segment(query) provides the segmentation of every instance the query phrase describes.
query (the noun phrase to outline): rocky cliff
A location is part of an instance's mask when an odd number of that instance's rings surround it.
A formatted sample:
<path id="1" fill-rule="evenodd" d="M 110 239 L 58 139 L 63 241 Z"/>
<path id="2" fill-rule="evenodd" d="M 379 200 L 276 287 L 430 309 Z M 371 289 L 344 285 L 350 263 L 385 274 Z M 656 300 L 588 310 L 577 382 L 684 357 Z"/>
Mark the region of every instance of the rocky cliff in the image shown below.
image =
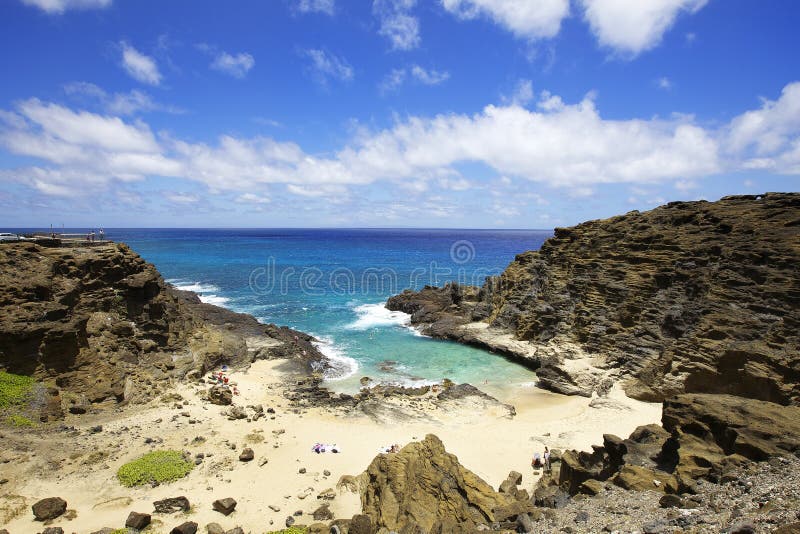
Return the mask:
<path id="1" fill-rule="evenodd" d="M 55 390 L 64 390 L 67 403 L 78 412 L 93 403 L 145 400 L 166 389 L 170 379 L 180 379 L 193 372 L 196 376 L 222 363 L 232 365 L 245 364 L 259 357 L 280 356 L 295 357 L 306 366 L 319 365 L 324 358 L 312 345 L 310 336 L 273 325 L 261 325 L 253 317 L 202 303 L 194 293 L 179 291 L 164 282 L 157 270 L 124 244 L 109 244 L 93 247 L 49 248 L 30 243 L 13 243 L 0 246 L 0 367 L 12 373 L 32 376 Z"/>
<path id="2" fill-rule="evenodd" d="M 412 321 L 426 333 L 487 347 L 537 367 L 542 385 L 561 392 L 587 395 L 606 389 L 613 380 L 623 379 L 629 396 L 657 402 L 677 393 L 723 393 L 787 404 L 800 403 L 800 193 L 769 193 L 764 195 L 727 197 L 715 202 L 674 202 L 647 212 L 634 212 L 604 220 L 590 221 L 571 228 L 558 228 L 539 250 L 519 254 L 500 277 L 488 279 L 482 289 L 453 286 L 404 293 L 389 300 L 388 308 L 412 313 Z"/>

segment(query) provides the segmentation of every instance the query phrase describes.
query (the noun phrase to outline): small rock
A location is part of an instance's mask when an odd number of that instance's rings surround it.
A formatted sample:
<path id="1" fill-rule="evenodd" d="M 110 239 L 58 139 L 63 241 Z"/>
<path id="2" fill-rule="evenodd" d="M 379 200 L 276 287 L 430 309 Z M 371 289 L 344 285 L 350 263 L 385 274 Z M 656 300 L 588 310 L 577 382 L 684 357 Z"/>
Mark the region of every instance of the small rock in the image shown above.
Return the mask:
<path id="1" fill-rule="evenodd" d="M 125 524 L 126 527 L 131 528 L 138 530 L 142 530 L 148 526 L 151 522 L 151 515 L 149 514 L 134 512 L 130 512 Z"/>
<path id="2" fill-rule="evenodd" d="M 248 462 L 253 460 L 254 458 L 254 451 L 250 448 L 244 448 L 240 454 L 239 457 L 239 461 L 244 462 Z"/>
<path id="3" fill-rule="evenodd" d="M 103 427 L 101 425 L 97 425 L 90 428 L 90 432 L 94 434 L 99 433 L 103 431 Z"/>
<path id="4" fill-rule="evenodd" d="M 217 523 L 210 523 L 206 525 L 206 528 L 207 534 L 225 534 L 225 531 L 222 526 Z"/>
<path id="5" fill-rule="evenodd" d="M 188 499 L 184 496 L 169 498 L 153 502 L 155 513 L 162 513 L 167 514 L 181 511 L 185 512 L 190 509 L 190 504 Z"/>
<path id="6" fill-rule="evenodd" d="M 323 471 L 323 475 L 326 476 L 330 476 L 331 474 L 331 472 L 327 469 Z M 1 481 L 0 483 L 2 483 Z"/>
<path id="7" fill-rule="evenodd" d="M 48 527 L 43 530 L 41 534 L 64 534 L 64 532 L 63 528 L 59 527 Z"/>
<path id="8" fill-rule="evenodd" d="M 329 504 L 324 503 L 313 512 L 312 515 L 313 519 L 317 521 L 325 521 L 333 519 L 333 514 L 329 508 Z"/>
<path id="9" fill-rule="evenodd" d="M 683 503 L 682 499 L 678 495 L 674 494 L 664 494 L 659 500 L 659 505 L 663 508 L 678 508 L 682 507 Z"/>
<path id="10" fill-rule="evenodd" d="M 240 527 L 236 527 L 234 528 L 229 530 L 224 534 L 245 534 L 243 529 Z"/>
<path id="11" fill-rule="evenodd" d="M 305 467 L 303 467 L 299 469 L 298 473 L 303 474 L 305 474 L 307 471 Z"/>
<path id="12" fill-rule="evenodd" d="M 291 516 L 287 516 L 286 520 L 285 521 L 285 526 L 287 527 L 291 527 L 295 522 L 294 518 Z"/>
<path id="13" fill-rule="evenodd" d="M 170 534 L 196 534 L 198 527 L 198 523 L 189 521 L 175 527 L 170 531 Z"/>
<path id="14" fill-rule="evenodd" d="M 269 462 L 269 459 L 265 457 L 264 457 L 260 459 L 259 464 L 258 462 L 259 467 L 261 467 L 265 465 Z"/>
<path id="15" fill-rule="evenodd" d="M 303 515 L 303 511 L 302 510 L 298 510 L 294 512 L 293 516 L 298 517 Z"/>
<path id="16" fill-rule="evenodd" d="M 43 521 L 54 519 L 62 515 L 66 510 L 67 506 L 67 502 L 58 497 L 50 497 L 39 501 L 32 506 L 32 510 L 36 520 Z"/>
<path id="17" fill-rule="evenodd" d="M 729 534 L 755 534 L 757 528 L 751 523 L 739 523 L 733 526 L 728 530 Z"/>
<path id="18" fill-rule="evenodd" d="M 237 503 L 233 498 L 225 498 L 216 500 L 211 504 L 214 510 L 221 513 L 226 516 L 230 515 L 236 507 Z"/>
<path id="19" fill-rule="evenodd" d="M 589 521 L 589 516 L 588 512 L 584 511 L 579 511 L 576 515 L 574 519 L 575 523 L 583 522 L 585 523 Z"/>
<path id="20" fill-rule="evenodd" d="M 281 508 L 275 505 L 270 505 L 268 506 L 272 511 L 277 512 L 279 512 Z"/>

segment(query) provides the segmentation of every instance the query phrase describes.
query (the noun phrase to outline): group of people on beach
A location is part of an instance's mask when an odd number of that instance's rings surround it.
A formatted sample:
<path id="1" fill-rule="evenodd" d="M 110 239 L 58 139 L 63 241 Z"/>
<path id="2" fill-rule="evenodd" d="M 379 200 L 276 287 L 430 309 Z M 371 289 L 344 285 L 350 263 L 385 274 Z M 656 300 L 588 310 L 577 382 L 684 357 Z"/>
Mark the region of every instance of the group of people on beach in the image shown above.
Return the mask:
<path id="1" fill-rule="evenodd" d="M 221 370 L 217 371 L 212 374 L 213 379 L 220 385 L 226 388 L 231 388 L 233 395 L 239 395 L 239 391 L 237 387 L 232 382 L 229 386 L 230 379 L 227 375 L 228 369 L 227 365 L 223 365 Z"/>
<path id="2" fill-rule="evenodd" d="M 532 468 L 537 469 L 543 468 L 546 473 L 551 472 L 551 467 L 550 452 L 547 446 L 545 446 L 543 455 L 540 455 L 538 452 L 534 453 L 531 464 Z"/>

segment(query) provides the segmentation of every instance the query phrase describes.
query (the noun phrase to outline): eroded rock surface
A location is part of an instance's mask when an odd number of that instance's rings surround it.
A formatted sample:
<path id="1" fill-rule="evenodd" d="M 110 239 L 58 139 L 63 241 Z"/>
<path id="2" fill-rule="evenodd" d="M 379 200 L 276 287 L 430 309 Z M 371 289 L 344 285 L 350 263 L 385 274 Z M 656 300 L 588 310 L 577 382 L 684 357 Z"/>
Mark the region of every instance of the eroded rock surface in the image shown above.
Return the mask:
<path id="1" fill-rule="evenodd" d="M 157 270 L 124 244 L 110 243 L 93 247 L 47 248 L 31 243 L 13 243 L 0 246 L 0 366 L 13 373 L 32 376 L 55 387 L 50 397 L 64 404 L 72 414 L 81 414 L 101 402 L 145 401 L 162 391 L 169 380 L 200 375 L 220 364 L 245 365 L 258 358 L 291 357 L 308 369 L 324 366 L 324 358 L 312 344 L 313 338 L 300 332 L 259 323 L 252 317 L 200 302 L 196 294 L 177 290 L 164 282 Z M 59 389 L 66 392 L 68 398 L 58 398 Z"/>
<path id="2" fill-rule="evenodd" d="M 451 286 L 404 293 L 390 299 L 387 307 L 412 314 L 412 321 L 427 334 L 485 347 L 541 368 L 542 386 L 569 394 L 590 394 L 611 379 L 625 378 L 627 394 L 642 400 L 659 401 L 679 393 L 723 393 L 786 404 L 800 403 L 800 193 L 769 193 L 764 195 L 726 197 L 716 202 L 674 202 L 647 212 L 634 212 L 604 220 L 590 221 L 571 228 L 558 228 L 539 250 L 519 254 L 500 277 L 488 279 L 482 288 Z M 564 346 L 578 345 L 564 354 Z"/>

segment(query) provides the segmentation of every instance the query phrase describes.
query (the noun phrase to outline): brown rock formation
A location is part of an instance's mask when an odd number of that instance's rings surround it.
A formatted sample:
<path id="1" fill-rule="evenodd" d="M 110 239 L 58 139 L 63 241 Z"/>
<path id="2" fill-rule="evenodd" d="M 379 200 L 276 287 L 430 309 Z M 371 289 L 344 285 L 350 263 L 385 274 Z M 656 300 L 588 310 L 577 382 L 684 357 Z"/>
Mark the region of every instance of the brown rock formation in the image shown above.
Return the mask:
<path id="1" fill-rule="evenodd" d="M 533 511 L 532 504 L 527 500 L 517 500 L 509 493 L 499 493 L 472 472 L 461 466 L 455 456 L 446 452 L 441 441 L 435 435 L 428 435 L 424 440 L 407 445 L 399 453 L 378 455 L 372 462 L 365 473 L 359 476 L 363 513 L 371 518 L 374 525 L 401 532 L 445 532 L 449 533 L 472 532 L 479 525 L 489 525 L 498 521 L 515 521 L 518 515 Z M 520 492 L 525 499 L 528 493 Z"/>
<path id="2" fill-rule="evenodd" d="M 539 377 L 543 385 L 562 392 L 588 394 L 607 378 L 627 378 L 626 392 L 639 399 L 657 401 L 684 392 L 724 393 L 787 404 L 800 403 L 800 193 L 769 193 L 764 195 L 727 197 L 717 202 L 674 202 L 647 212 L 634 212 L 608 219 L 587 222 L 572 228 L 558 228 L 539 250 L 519 254 L 500 277 L 489 279 L 482 289 L 450 286 L 405 293 L 389 300 L 388 308 L 413 313 L 412 322 L 423 325 L 426 333 L 489 347 L 516 358 L 527 358 L 533 367 L 543 366 Z M 576 343 L 599 371 L 579 374 L 564 364 L 557 347 Z M 495 330 L 512 333 L 515 339 L 529 342 L 530 347 L 506 346 L 467 326 L 469 321 L 485 321 Z"/>
<path id="3" fill-rule="evenodd" d="M 106 401 L 142 401 L 159 392 L 161 384 L 173 378 L 182 378 L 192 372 L 197 376 L 219 364 L 246 364 L 257 358 L 275 356 L 297 356 L 307 366 L 320 363 L 324 358 L 312 345 L 310 336 L 284 328 L 259 323 L 249 315 L 239 314 L 201 302 L 194 293 L 177 290 L 165 283 L 155 268 L 123 244 L 110 244 L 89 248 L 46 248 L 30 243 L 13 243 L 0 246 L 0 366 L 13 373 L 29 375 L 67 392 L 73 404 L 72 413 L 83 413 L 91 404 Z"/>
<path id="4" fill-rule="evenodd" d="M 592 453 L 568 451 L 562 455 L 557 483 L 566 491 L 572 494 L 583 491 L 582 486 L 589 480 L 603 481 L 609 480 L 626 489 L 662 491 L 669 493 L 691 491 L 697 479 L 703 478 L 716 482 L 722 478 L 727 470 L 749 460 L 760 461 L 777 456 L 800 453 L 800 407 L 779 405 L 769 402 L 727 395 L 711 394 L 683 394 L 665 401 L 662 418 L 663 428 L 656 425 L 641 426 L 627 439 L 623 440 L 615 436 L 605 435 L 603 446 L 595 446 Z"/>

